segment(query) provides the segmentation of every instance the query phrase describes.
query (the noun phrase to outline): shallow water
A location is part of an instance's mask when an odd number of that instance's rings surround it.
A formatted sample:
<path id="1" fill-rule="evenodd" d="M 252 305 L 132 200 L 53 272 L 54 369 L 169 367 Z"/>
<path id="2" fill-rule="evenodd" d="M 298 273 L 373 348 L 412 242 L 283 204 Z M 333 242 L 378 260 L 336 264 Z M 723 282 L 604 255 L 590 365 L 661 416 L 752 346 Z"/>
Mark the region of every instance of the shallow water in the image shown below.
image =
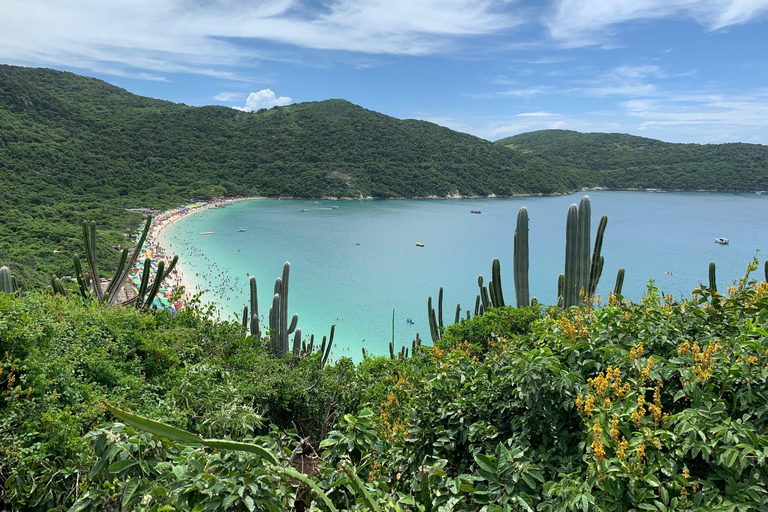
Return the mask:
<path id="1" fill-rule="evenodd" d="M 500 258 L 506 303 L 515 303 L 512 270 L 513 238 L 517 213 L 521 206 L 528 207 L 530 219 L 530 292 L 547 305 L 555 302 L 558 274 L 563 272 L 566 208 L 583 196 L 578 196 L 505 199 L 366 201 L 259 200 L 245 201 L 191 215 L 172 225 L 163 235 L 163 244 L 181 257 L 185 277 L 199 289 L 208 289 L 202 299 L 216 303 L 223 318 L 240 314 L 248 299 L 248 275 L 257 276 L 261 318 L 267 317 L 275 280 L 286 260 L 291 262 L 289 314 L 298 313 L 301 333 L 322 338 L 336 324 L 334 359 L 346 355 L 360 360 L 362 347 L 372 354 L 386 354 L 392 334 L 392 310 L 395 309 L 395 345 L 409 347 L 417 332 L 429 341 L 426 301 L 430 294 L 436 299 L 440 286 L 444 287 L 444 319 L 452 322 L 458 302 L 465 309 L 474 309 L 478 273 L 489 278 L 493 258 Z M 768 250 L 768 196 L 697 193 L 601 192 L 591 192 L 593 237 L 601 214 L 609 215 L 602 252 L 606 259 L 598 293 L 605 296 L 614 285 L 618 267 L 625 267 L 624 296 L 638 300 L 651 279 L 663 292 L 686 297 L 701 282 L 707 282 L 709 261 L 716 261 L 720 289 L 741 277 L 758 249 Z M 729 237 L 731 245 L 714 244 L 714 237 Z M 762 266 L 756 276 L 762 279 Z"/>

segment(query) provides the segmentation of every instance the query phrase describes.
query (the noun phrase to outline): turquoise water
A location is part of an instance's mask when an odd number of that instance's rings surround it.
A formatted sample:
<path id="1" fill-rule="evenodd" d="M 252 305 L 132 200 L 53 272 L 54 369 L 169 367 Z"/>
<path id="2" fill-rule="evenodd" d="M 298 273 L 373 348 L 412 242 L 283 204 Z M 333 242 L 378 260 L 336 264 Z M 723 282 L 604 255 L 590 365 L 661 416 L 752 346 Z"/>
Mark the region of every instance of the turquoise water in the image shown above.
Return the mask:
<path id="1" fill-rule="evenodd" d="M 334 357 L 349 356 L 359 360 L 362 347 L 373 354 L 387 354 L 392 332 L 392 312 L 395 308 L 395 346 L 409 346 L 417 333 L 429 340 L 426 304 L 429 294 L 436 298 L 440 286 L 444 287 L 444 319 L 453 319 L 457 302 L 464 310 L 474 308 L 479 273 L 489 278 L 492 258 L 500 257 L 506 302 L 514 303 L 512 270 L 513 236 L 518 209 L 526 205 L 530 216 L 530 294 L 548 305 L 555 301 L 558 275 L 564 268 L 565 219 L 568 206 L 581 198 L 577 196 L 507 199 L 366 201 L 259 200 L 245 201 L 187 216 L 164 233 L 163 245 L 180 256 L 185 276 L 199 289 L 208 289 L 202 299 L 216 303 L 223 319 L 241 312 L 248 299 L 248 273 L 258 278 L 260 317 L 267 317 L 274 283 L 285 261 L 291 261 L 289 314 L 298 313 L 302 334 L 322 337 L 336 323 Z M 686 297 L 701 282 L 707 281 L 709 261 L 717 262 L 719 288 L 741 277 L 758 249 L 768 250 L 768 196 L 696 193 L 591 192 L 594 232 L 600 215 L 607 214 L 609 219 L 603 246 L 605 265 L 597 293 L 606 295 L 613 286 L 618 267 L 626 268 L 624 296 L 637 301 L 651 278 L 663 292 Z M 728 237 L 731 245 L 715 245 L 713 237 Z M 470 210 L 482 210 L 482 215 L 470 214 Z"/>

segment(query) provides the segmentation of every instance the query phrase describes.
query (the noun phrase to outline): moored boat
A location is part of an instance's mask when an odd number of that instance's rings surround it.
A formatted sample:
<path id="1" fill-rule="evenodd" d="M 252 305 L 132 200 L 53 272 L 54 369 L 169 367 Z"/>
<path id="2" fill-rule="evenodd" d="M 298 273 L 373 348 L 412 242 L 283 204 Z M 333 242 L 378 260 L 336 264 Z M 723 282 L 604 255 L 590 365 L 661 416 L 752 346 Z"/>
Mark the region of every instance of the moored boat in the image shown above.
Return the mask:
<path id="1" fill-rule="evenodd" d="M 714 238 L 714 241 L 719 244 L 724 245 L 730 244 L 729 243 L 729 239 L 727 238 L 720 237 L 718 238 Z"/>
<path id="2" fill-rule="evenodd" d="M 214 233 L 212 232 L 201 232 L 201 235 L 211 235 Z"/>

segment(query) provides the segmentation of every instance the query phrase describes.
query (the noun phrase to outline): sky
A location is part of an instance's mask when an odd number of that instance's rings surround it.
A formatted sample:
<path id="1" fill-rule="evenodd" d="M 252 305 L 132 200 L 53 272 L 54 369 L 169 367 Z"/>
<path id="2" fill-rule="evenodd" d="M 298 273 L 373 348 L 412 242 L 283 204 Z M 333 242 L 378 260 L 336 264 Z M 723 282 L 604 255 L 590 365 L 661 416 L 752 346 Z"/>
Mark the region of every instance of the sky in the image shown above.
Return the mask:
<path id="1" fill-rule="evenodd" d="M 393 117 L 422 119 L 493 141 L 522 132 L 551 128 L 595 132 L 622 132 L 674 142 L 716 143 L 745 142 L 768 144 L 768 0 L 319 0 L 0 0 L 0 63 L 53 68 L 99 78 L 137 94 L 193 105 L 219 105 L 248 110 L 300 102 L 340 98 Z"/>

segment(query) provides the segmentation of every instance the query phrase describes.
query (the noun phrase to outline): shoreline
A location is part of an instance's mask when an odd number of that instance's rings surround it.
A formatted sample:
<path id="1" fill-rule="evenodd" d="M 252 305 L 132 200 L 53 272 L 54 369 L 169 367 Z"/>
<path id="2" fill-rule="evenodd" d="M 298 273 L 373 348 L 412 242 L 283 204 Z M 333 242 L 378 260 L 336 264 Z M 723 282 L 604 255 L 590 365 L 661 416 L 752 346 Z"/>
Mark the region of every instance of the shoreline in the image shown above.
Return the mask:
<path id="1" fill-rule="evenodd" d="M 154 270 L 158 262 L 163 261 L 168 264 L 176 254 L 165 246 L 164 235 L 167 229 L 186 216 L 210 209 L 242 201 L 265 199 L 353 201 L 424 200 L 501 199 L 535 197 L 559 197 L 596 191 L 619 192 L 619 191 L 632 192 L 663 193 L 667 192 L 680 193 L 710 193 L 764 195 L 765 191 L 749 192 L 725 192 L 706 190 L 680 190 L 648 188 L 626 189 L 614 189 L 599 187 L 586 187 L 579 190 L 564 193 L 505 195 L 471 196 L 452 195 L 448 196 L 405 197 L 400 198 L 346 197 L 325 196 L 316 198 L 281 196 L 277 197 L 252 196 L 232 197 L 201 202 L 168 210 L 153 218 L 151 226 L 145 242 L 145 250 L 150 250 Z M 174 288 L 183 286 L 184 292 L 179 302 L 174 304 L 180 309 L 185 302 L 202 291 L 192 284 L 191 280 L 185 276 L 185 265 L 179 254 L 180 259 L 173 271 L 166 280 L 167 285 L 163 286 L 164 296 L 168 297 Z M 136 279 L 139 271 L 143 268 L 143 259 L 140 259 L 130 276 Z"/>
<path id="2" fill-rule="evenodd" d="M 262 197 L 250 197 L 250 196 L 210 200 L 206 202 L 201 202 L 168 210 L 153 218 L 144 246 L 146 251 L 150 251 L 154 270 L 159 262 L 163 261 L 167 266 L 176 254 L 165 246 L 164 233 L 174 224 L 184 217 L 210 209 L 241 201 L 263 199 Z M 176 287 L 183 287 L 184 291 L 179 302 L 173 304 L 180 308 L 184 307 L 184 303 L 200 292 L 185 275 L 185 266 L 180 254 L 179 259 L 174 269 L 166 279 L 166 283 L 163 287 L 167 297 Z M 143 259 L 139 260 L 131 277 L 137 277 L 139 269 L 143 268 Z"/>

